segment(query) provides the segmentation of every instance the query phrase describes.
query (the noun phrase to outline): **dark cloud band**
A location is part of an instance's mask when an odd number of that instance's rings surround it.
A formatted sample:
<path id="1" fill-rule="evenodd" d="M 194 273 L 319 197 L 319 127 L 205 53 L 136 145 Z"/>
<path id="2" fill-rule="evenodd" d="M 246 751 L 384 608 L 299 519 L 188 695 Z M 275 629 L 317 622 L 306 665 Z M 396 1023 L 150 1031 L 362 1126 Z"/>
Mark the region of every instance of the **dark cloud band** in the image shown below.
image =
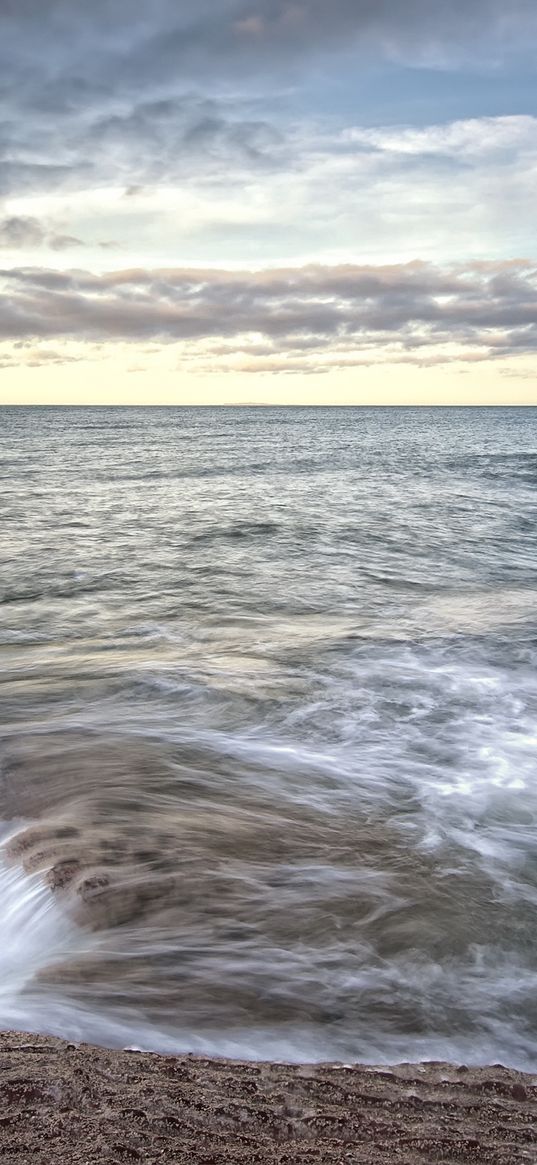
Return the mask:
<path id="1" fill-rule="evenodd" d="M 99 275 L 77 270 L 65 272 L 43 269 L 18 269 L 1 272 L 0 336 L 4 341 L 75 340 L 91 343 L 122 342 L 186 343 L 196 352 L 248 351 L 259 356 L 347 354 L 373 346 L 397 346 L 399 351 L 420 362 L 426 350 L 442 345 L 472 346 L 475 358 L 537 351 L 537 265 L 522 260 L 445 268 L 419 262 L 382 267 L 356 266 L 290 268 L 257 272 L 189 269 L 125 270 Z"/>

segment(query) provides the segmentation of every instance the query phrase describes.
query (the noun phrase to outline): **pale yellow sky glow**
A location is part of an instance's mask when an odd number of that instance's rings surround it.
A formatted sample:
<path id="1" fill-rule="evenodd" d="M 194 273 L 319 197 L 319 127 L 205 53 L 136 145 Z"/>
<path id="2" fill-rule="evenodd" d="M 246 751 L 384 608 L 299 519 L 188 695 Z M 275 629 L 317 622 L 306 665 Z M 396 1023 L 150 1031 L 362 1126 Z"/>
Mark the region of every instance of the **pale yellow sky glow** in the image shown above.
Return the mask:
<path id="1" fill-rule="evenodd" d="M 393 366 L 334 371 L 321 375 L 227 374 L 197 375 L 163 367 L 148 371 L 130 372 L 118 358 L 112 356 L 99 364 L 82 362 L 75 365 L 56 365 L 28 369 L 21 367 L 3 371 L 1 404 L 42 405 L 207 405 L 263 403 L 309 405 L 534 405 L 537 401 L 535 369 L 534 362 L 522 359 L 501 368 L 491 362 L 472 369 L 455 371 L 449 367 L 426 369 Z"/>

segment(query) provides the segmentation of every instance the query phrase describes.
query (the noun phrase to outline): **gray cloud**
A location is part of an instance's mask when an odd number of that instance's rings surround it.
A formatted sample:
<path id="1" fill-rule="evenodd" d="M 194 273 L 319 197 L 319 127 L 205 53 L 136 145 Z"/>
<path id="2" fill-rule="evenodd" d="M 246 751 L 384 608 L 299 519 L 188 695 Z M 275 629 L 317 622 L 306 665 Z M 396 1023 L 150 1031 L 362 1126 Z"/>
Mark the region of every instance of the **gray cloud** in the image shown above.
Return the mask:
<path id="1" fill-rule="evenodd" d="M 0 96 L 4 113 L 0 129 L 0 192 L 7 194 L 63 186 L 70 188 L 104 174 L 111 180 L 120 175 L 129 187 L 172 171 L 186 180 L 192 164 L 252 166 L 277 163 L 281 144 L 269 118 L 258 116 L 250 102 L 259 85 L 268 95 L 286 70 L 287 82 L 314 57 L 338 49 L 413 60 L 500 58 L 512 47 L 527 47 L 537 26 L 537 11 L 532 0 L 464 0 L 303 0 L 159 0 L 92 0 L 2 0 L 0 7 Z"/>
<path id="2" fill-rule="evenodd" d="M 15 130 L 0 124 L 0 193 L 4 198 L 44 190 L 76 190 L 102 184 L 124 185 L 131 191 L 172 178 L 190 184 L 224 173 L 228 182 L 234 172 L 239 182 L 246 172 L 256 172 L 280 166 L 289 156 L 283 136 L 268 119 L 252 115 L 250 103 L 227 99 L 211 99 L 191 93 L 184 93 L 157 100 L 142 101 L 111 97 L 103 107 L 89 104 L 83 112 L 66 110 L 54 117 L 41 108 L 20 113 Z"/>
<path id="3" fill-rule="evenodd" d="M 16 250 L 23 249 L 33 249 L 47 246 L 54 251 L 61 251 L 84 245 L 81 240 L 71 235 L 56 232 L 53 226 L 42 221 L 33 216 L 20 216 L 12 215 L 0 220 L 0 249 Z"/>
<path id="4" fill-rule="evenodd" d="M 235 0 L 199 0 L 195 5 L 186 0 L 153 0 L 150 10 L 142 0 L 96 0 L 90 5 L 84 0 L 24 0 L 3 2 L 1 13 L 3 40 L 8 61 L 19 52 L 26 91 L 31 92 L 32 70 L 44 41 L 47 45 L 46 92 L 51 109 L 58 110 L 64 101 L 73 107 L 87 104 L 89 96 L 97 97 L 112 83 L 135 77 L 139 86 L 149 78 L 177 77 L 177 69 L 197 75 L 205 63 L 255 71 L 269 53 L 271 70 L 277 66 L 273 53 L 303 54 L 305 49 L 325 51 L 329 45 L 373 40 L 388 53 L 412 46 L 417 54 L 435 46 L 463 46 L 465 55 L 482 52 L 488 39 L 504 50 L 510 42 L 524 42 L 535 15 L 533 0 L 514 0 L 506 7 L 504 0 L 341 0 Z"/>
<path id="5" fill-rule="evenodd" d="M 52 234 L 47 238 L 47 242 L 51 249 L 55 251 L 63 251 L 79 247 L 84 245 L 82 240 L 75 236 L 59 233 L 57 234 Z"/>
<path id="6" fill-rule="evenodd" d="M 282 136 L 267 120 L 248 116 L 238 102 L 204 98 L 191 94 L 183 94 L 172 98 L 138 103 L 127 110 L 107 114 L 92 121 L 82 133 L 78 132 L 76 147 L 86 156 L 95 157 L 94 169 L 114 174 L 132 187 L 134 179 L 154 181 L 174 173 L 189 181 L 194 164 L 197 177 L 224 166 L 256 169 L 272 165 L 278 160 L 283 142 Z"/>
<path id="7" fill-rule="evenodd" d="M 340 46 L 368 52 L 373 49 L 388 57 L 423 63 L 444 60 L 475 60 L 476 52 L 486 57 L 492 51 L 496 60 L 528 36 L 528 27 L 535 27 L 535 10 L 531 0 L 515 0 L 508 8 L 502 0 L 373 0 L 296 0 L 215 0 L 193 8 L 187 5 L 159 5 L 163 27 L 133 46 L 125 65 L 125 76 L 133 67 L 145 77 L 152 75 L 153 61 L 158 60 L 165 74 L 180 67 L 200 69 L 208 59 L 213 68 L 225 69 L 231 64 L 245 73 L 261 67 L 280 72 L 286 62 L 298 58 L 304 66 L 304 54 L 323 54 Z"/>
<path id="8" fill-rule="evenodd" d="M 39 247 L 44 243 L 45 233 L 39 220 L 30 216 L 9 216 L 0 221 L 0 248 L 11 249 L 18 249 L 28 247 Z"/>
<path id="9" fill-rule="evenodd" d="M 73 159 L 71 164 L 61 165 L 22 161 L 2 158 L 2 147 L 0 139 L 0 196 L 7 197 L 53 189 L 59 187 L 76 188 L 81 186 L 90 169 L 84 159 Z M 29 147 L 21 134 L 21 141 L 18 146 L 13 147 L 15 152 L 19 151 L 23 152 L 34 147 Z M 52 146 L 52 140 L 46 136 L 41 148 Z M 56 136 L 56 128 L 53 135 Z"/>
<path id="10" fill-rule="evenodd" d="M 537 265 L 522 261 L 481 263 L 445 268 L 419 262 L 381 267 L 355 265 L 272 270 L 256 272 L 188 269 L 126 270 L 99 275 L 81 270 L 17 269 L 0 272 L 3 289 L 0 317 L 0 337 L 5 340 L 73 339 L 90 343 L 131 342 L 188 343 L 194 356 L 227 351 L 243 352 L 275 366 L 281 354 L 315 359 L 325 355 L 333 362 L 348 363 L 350 356 L 371 347 L 388 347 L 400 358 L 430 363 L 430 348 L 453 343 L 471 349 L 469 360 L 537 351 Z"/>

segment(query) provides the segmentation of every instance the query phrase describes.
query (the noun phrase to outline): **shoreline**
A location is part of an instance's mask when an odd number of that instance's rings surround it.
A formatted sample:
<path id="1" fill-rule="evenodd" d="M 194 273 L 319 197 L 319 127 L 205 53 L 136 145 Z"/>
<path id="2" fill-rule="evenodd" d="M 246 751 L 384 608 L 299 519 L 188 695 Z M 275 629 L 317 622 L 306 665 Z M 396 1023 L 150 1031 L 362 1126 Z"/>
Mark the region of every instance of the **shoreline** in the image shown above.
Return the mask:
<path id="1" fill-rule="evenodd" d="M 107 1049 L 28 1033 L 0 1032 L 0 1162 L 22 1165 L 95 1165 L 102 1161 L 171 1165 L 302 1165 L 430 1165 L 437 1162 L 465 1165 L 519 1165 L 537 1161 L 537 1076 L 497 1065 L 477 1069 L 434 1062 L 387 1067 L 331 1064 L 293 1065 Z"/>

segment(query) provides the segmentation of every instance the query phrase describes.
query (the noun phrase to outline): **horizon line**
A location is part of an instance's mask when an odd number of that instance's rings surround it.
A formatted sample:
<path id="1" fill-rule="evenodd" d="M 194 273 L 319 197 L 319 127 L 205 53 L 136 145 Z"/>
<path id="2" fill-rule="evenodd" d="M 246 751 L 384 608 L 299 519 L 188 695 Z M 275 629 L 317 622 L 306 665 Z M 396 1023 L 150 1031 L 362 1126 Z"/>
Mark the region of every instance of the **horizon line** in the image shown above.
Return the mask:
<path id="1" fill-rule="evenodd" d="M 308 403 L 257 402 L 181 403 L 123 403 L 29 402 L 0 402 L 0 409 L 154 409 L 328 409 L 332 410 L 343 409 L 522 409 L 537 408 L 537 401 L 533 403 L 456 403 L 452 404 L 440 403 L 395 403 L 391 404 L 357 403 L 337 404 L 308 402 Z"/>

